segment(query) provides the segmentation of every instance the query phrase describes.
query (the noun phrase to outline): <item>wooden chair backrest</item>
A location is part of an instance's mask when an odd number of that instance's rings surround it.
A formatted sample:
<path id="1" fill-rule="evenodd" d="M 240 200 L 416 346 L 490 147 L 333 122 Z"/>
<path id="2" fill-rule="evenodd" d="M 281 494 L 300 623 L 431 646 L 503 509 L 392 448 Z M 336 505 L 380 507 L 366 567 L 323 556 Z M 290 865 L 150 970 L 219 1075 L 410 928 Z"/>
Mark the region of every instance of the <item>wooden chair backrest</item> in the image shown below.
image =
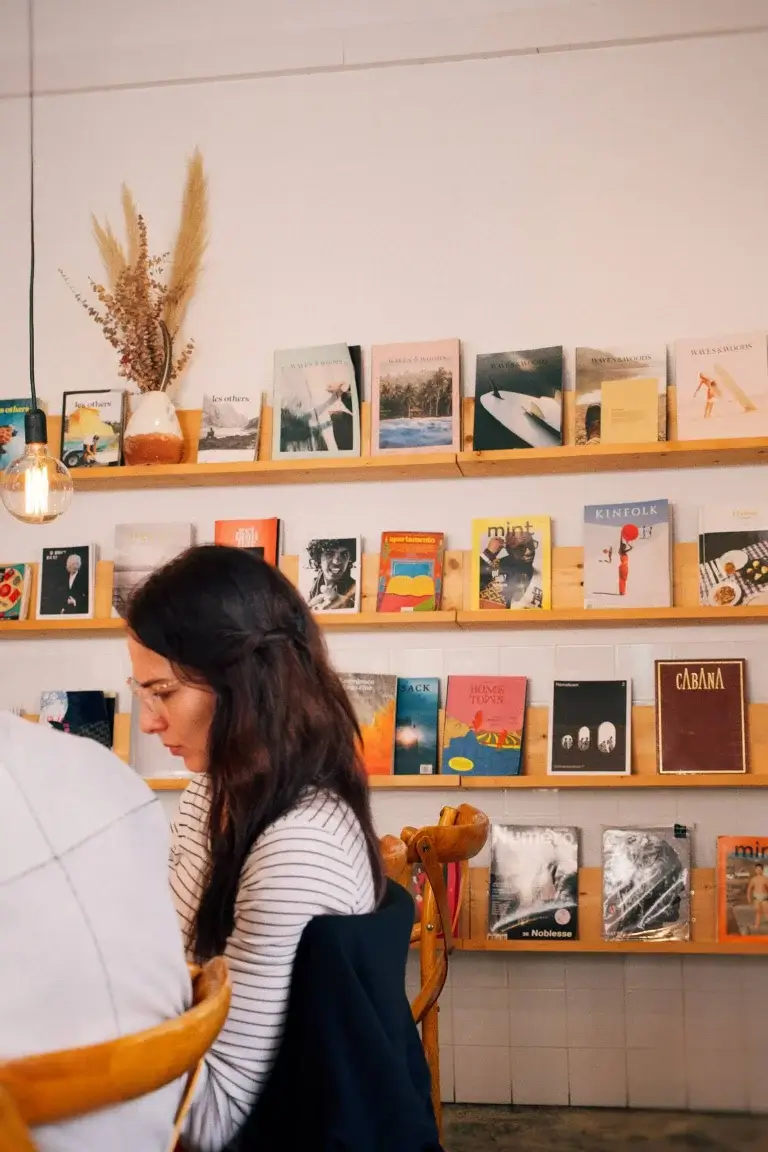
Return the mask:
<path id="1" fill-rule="evenodd" d="M 231 986 L 226 961 L 216 957 L 193 973 L 193 1006 L 183 1014 L 157 1027 L 96 1045 L 0 1062 L 0 1149 L 4 1152 L 35 1152 L 27 1129 L 60 1122 L 147 1095 L 188 1074 L 188 1090 L 203 1058 L 226 1021 L 231 995 Z M 185 1109 L 190 1093 L 185 1091 L 179 1111 Z"/>
<path id="2" fill-rule="evenodd" d="M 488 839 L 490 824 L 486 814 L 470 805 L 462 804 L 457 808 L 443 807 L 437 825 L 403 829 L 399 837 L 385 836 L 380 843 L 387 877 L 409 886 L 414 864 L 422 865 L 426 878 L 423 895 L 420 922 L 414 926 L 411 941 L 419 946 L 421 983 L 420 991 L 411 1005 L 414 1018 L 422 1027 L 422 1041 L 432 1077 L 432 1098 L 436 1117 L 440 1123 L 439 1047 L 437 1003 L 447 977 L 449 956 L 453 950 L 453 925 L 444 873 L 445 864 L 461 864 L 461 879 L 457 900 L 456 915 L 460 910 L 469 879 L 468 861 L 479 853 Z"/>

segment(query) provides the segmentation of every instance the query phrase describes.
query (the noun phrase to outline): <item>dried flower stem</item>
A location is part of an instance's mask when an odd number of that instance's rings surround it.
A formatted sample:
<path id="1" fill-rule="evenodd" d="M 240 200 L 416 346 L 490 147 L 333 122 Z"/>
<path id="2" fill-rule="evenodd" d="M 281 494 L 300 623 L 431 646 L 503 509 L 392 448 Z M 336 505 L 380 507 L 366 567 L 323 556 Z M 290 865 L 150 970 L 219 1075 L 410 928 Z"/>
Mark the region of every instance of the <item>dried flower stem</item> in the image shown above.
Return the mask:
<path id="1" fill-rule="evenodd" d="M 127 237 L 127 249 L 123 248 L 107 220 L 103 225 L 93 216 L 93 231 L 106 275 L 106 286 L 88 278 L 95 302 L 90 301 L 78 292 L 60 268 L 60 273 L 75 297 L 87 313 L 101 328 L 105 338 L 119 354 L 119 376 L 136 383 L 141 392 L 161 390 L 174 382 L 186 367 L 193 353 L 194 341 L 188 339 L 174 361 L 172 351 L 173 339 L 177 337 L 198 281 L 207 241 L 207 188 L 201 154 L 197 150 L 189 160 L 180 222 L 168 282 L 164 278 L 169 254 L 150 256 L 146 223 L 137 209 L 132 193 L 125 184 L 122 189 L 122 205 Z"/>

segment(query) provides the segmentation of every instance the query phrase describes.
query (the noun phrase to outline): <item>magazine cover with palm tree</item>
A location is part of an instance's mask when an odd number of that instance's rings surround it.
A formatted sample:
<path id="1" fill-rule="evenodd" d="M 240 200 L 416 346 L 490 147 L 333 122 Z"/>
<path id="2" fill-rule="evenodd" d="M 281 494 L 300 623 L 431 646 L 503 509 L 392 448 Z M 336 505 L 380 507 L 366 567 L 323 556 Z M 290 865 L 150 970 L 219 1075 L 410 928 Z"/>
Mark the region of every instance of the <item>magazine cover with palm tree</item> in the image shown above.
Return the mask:
<path id="1" fill-rule="evenodd" d="M 457 338 L 435 342 L 373 346 L 372 353 L 371 406 L 372 410 L 371 451 L 373 455 L 398 452 L 430 452 L 444 450 L 460 451 L 460 343 Z"/>

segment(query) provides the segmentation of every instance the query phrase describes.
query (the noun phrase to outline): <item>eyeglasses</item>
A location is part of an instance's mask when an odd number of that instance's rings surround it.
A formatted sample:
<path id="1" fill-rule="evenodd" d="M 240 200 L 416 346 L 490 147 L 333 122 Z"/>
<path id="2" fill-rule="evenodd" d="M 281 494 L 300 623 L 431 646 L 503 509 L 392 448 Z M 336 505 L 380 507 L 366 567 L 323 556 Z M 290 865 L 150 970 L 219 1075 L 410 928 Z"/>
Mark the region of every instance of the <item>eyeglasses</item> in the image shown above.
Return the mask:
<path id="1" fill-rule="evenodd" d="M 158 681 L 150 687 L 142 685 L 136 681 L 133 677 L 129 677 L 126 682 L 133 696 L 148 708 L 153 715 L 164 715 L 167 711 L 165 696 L 179 687 L 179 680 Z"/>

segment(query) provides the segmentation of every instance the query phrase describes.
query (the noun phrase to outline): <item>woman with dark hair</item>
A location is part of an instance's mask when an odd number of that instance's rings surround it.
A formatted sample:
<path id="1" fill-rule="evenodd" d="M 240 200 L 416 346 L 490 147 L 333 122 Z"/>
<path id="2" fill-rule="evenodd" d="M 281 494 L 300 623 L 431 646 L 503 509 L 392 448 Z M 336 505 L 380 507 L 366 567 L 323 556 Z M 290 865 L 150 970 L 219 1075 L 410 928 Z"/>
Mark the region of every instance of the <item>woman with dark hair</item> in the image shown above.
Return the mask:
<path id="1" fill-rule="evenodd" d="M 234 983 L 228 1020 L 206 1059 L 184 1133 L 187 1146 L 200 1150 L 220 1150 L 243 1124 L 274 1063 L 284 1027 L 293 964 L 301 933 L 311 918 L 323 914 L 363 914 L 374 910 L 386 887 L 374 828 L 356 721 L 341 683 L 329 664 L 320 631 L 297 591 L 275 568 L 240 548 L 206 546 L 191 549 L 151 575 L 131 599 L 127 614 L 133 690 L 141 703 L 141 730 L 153 734 L 196 775 L 182 798 L 172 833 L 171 886 L 192 962 L 224 954 Z"/>

